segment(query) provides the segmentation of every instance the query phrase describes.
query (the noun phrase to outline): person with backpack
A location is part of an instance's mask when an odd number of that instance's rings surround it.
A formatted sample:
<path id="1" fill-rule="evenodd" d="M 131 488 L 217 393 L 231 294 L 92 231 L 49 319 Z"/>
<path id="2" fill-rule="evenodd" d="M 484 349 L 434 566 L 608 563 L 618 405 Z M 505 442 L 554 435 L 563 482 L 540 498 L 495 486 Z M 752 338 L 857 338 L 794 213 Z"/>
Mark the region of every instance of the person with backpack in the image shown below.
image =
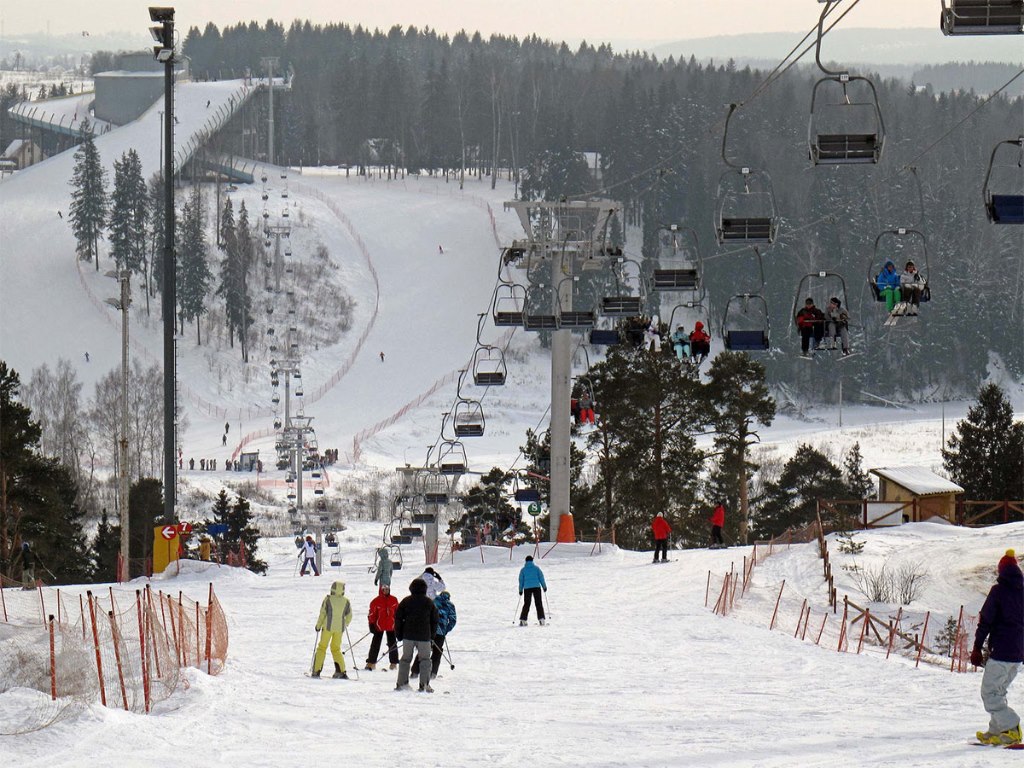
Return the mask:
<path id="1" fill-rule="evenodd" d="M 382 546 L 377 551 L 377 566 L 374 581 L 374 585 L 390 587 L 392 578 L 393 568 L 393 564 L 390 558 L 390 553 L 387 547 Z"/>
<path id="2" fill-rule="evenodd" d="M 323 600 L 315 629 L 321 635 L 315 651 L 312 672 L 312 677 L 319 679 L 329 644 L 335 667 L 334 679 L 347 679 L 344 656 L 341 650 L 342 637 L 352 617 L 350 601 L 344 596 L 345 584 L 341 581 L 335 581 L 332 585 L 330 592 Z"/>
<path id="3" fill-rule="evenodd" d="M 539 567 L 535 565 L 533 556 L 528 555 L 519 573 L 519 596 L 525 595 L 523 606 L 519 620 L 520 626 L 526 626 L 532 600 L 536 602 L 536 613 L 540 624 L 545 625 L 545 614 L 541 592 L 546 592 L 547 588 L 543 573 Z"/>
<path id="4" fill-rule="evenodd" d="M 660 510 L 652 522 L 652 529 L 655 545 L 653 562 L 657 564 L 659 551 L 662 553 L 661 562 L 667 562 L 667 549 L 668 539 L 671 532 L 671 526 Z"/>
<path id="5" fill-rule="evenodd" d="M 1007 691 L 1017 674 L 1024 659 L 1024 577 L 1013 549 L 1007 550 L 997 565 L 997 582 L 990 590 L 981 610 L 970 660 L 974 666 L 985 667 L 980 692 L 985 709 L 991 715 L 988 730 L 976 732 L 976 737 L 980 743 L 997 747 L 1022 743 L 1020 717 L 1007 703 Z M 982 652 L 987 640 L 990 650 L 987 661 Z"/>
<path id="6" fill-rule="evenodd" d="M 450 593 L 446 590 L 438 594 L 434 600 L 434 604 L 438 611 L 438 624 L 432 643 L 430 660 L 431 664 L 431 679 L 435 678 L 438 673 L 447 635 L 453 630 L 456 623 L 457 616 L 455 607 L 450 598 Z M 412 673 L 417 675 L 421 661 L 418 656 L 412 666 Z"/>
<path id="7" fill-rule="evenodd" d="M 382 583 L 379 588 L 378 596 L 370 603 L 368 617 L 369 630 L 372 636 L 365 667 L 368 670 L 374 670 L 379 657 L 382 638 L 386 635 L 388 645 L 387 650 L 391 669 L 397 669 L 399 659 L 395 629 L 395 614 L 399 604 L 397 598 L 390 594 L 390 583 Z"/>
<path id="8" fill-rule="evenodd" d="M 426 596 L 432 601 L 438 594 L 446 589 L 445 585 L 439 574 L 433 568 L 428 566 L 420 577 L 427 586 Z"/>
<path id="9" fill-rule="evenodd" d="M 410 668 L 414 653 L 425 659 L 431 655 L 431 641 L 437 633 L 439 618 L 438 610 L 433 600 L 427 597 L 427 583 L 421 578 L 415 578 L 409 586 L 410 594 L 400 602 L 395 614 L 395 632 L 397 641 L 402 642 L 403 646 L 396 685 L 396 690 L 405 690 L 409 688 Z M 419 692 L 433 693 L 429 684 L 430 668 L 422 663 L 419 668 Z"/>

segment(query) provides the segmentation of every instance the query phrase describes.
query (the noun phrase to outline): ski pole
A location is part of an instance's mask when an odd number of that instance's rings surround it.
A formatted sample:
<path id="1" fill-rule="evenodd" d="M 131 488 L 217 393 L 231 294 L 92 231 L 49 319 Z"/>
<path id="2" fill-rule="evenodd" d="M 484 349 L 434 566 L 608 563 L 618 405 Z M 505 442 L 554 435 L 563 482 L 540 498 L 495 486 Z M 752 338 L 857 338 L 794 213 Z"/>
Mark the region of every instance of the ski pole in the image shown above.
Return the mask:
<path id="1" fill-rule="evenodd" d="M 364 639 L 372 633 L 368 631 L 368 632 L 358 639 L 352 644 L 350 638 L 349 639 L 350 645 L 348 650 L 350 650 L 360 643 Z M 346 631 L 347 633 L 347 626 Z"/>
<path id="2" fill-rule="evenodd" d="M 455 666 L 452 661 L 450 647 L 447 642 L 447 638 L 445 635 L 444 642 L 444 650 L 446 654 L 447 659 L 450 665 L 451 670 L 455 670 Z"/>
<path id="3" fill-rule="evenodd" d="M 544 605 L 546 617 L 550 619 L 552 615 L 550 607 L 550 603 L 548 598 L 546 598 L 546 590 L 543 590 L 541 594 L 542 594 L 545 605 Z"/>
<path id="4" fill-rule="evenodd" d="M 390 645 L 386 648 L 384 650 L 378 658 L 377 658 L 375 663 L 379 663 L 381 659 L 385 656 L 389 654 L 392 649 L 394 649 L 397 651 L 398 646 L 398 642 Z"/>
<path id="5" fill-rule="evenodd" d="M 513 621 L 513 625 L 515 625 L 517 618 L 519 614 L 519 606 L 522 599 L 522 594 L 520 593 L 519 597 L 518 597 L 514 616 Z"/>
<path id="6" fill-rule="evenodd" d="M 357 680 L 359 680 L 359 674 L 358 665 L 354 653 L 353 646 L 347 624 L 345 627 L 346 638 L 347 638 L 349 642 L 349 650 L 351 654 L 353 667 L 355 674 Z"/>
<path id="7" fill-rule="evenodd" d="M 316 650 L 318 645 L 320 633 L 320 629 L 317 629 L 315 639 L 313 651 L 311 658 L 310 671 L 311 677 L 314 671 Z"/>

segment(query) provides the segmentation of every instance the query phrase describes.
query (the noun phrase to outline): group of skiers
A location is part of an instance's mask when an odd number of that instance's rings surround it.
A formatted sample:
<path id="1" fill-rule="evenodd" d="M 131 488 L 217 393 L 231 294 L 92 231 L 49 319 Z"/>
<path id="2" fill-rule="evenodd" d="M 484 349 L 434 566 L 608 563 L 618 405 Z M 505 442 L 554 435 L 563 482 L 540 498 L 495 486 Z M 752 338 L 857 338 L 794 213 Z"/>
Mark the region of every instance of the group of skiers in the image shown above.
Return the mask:
<path id="1" fill-rule="evenodd" d="M 667 555 L 668 543 L 671 533 L 671 525 L 662 512 L 658 512 L 653 520 L 651 525 L 654 543 L 654 552 L 653 563 L 667 562 Z M 710 548 L 717 548 L 725 546 L 722 534 L 726 509 L 722 503 L 718 503 L 709 518 L 711 525 L 711 533 Z"/>
<path id="2" fill-rule="evenodd" d="M 849 314 L 842 306 L 841 300 L 837 297 L 831 297 L 824 312 L 816 306 L 813 298 L 808 297 L 803 308 L 796 312 L 795 321 L 801 336 L 801 354 L 808 358 L 820 348 L 835 349 L 837 340 L 841 347 L 843 356 L 850 355 L 849 328 Z M 822 347 L 824 339 L 828 339 L 828 347 Z"/>
<path id="3" fill-rule="evenodd" d="M 906 314 L 917 316 L 921 299 L 927 288 L 927 280 L 918 270 L 914 261 L 907 261 L 903 273 L 897 272 L 893 260 L 887 260 L 876 278 L 876 286 L 881 300 L 885 301 L 887 311 L 892 313 L 895 307 L 902 302 L 908 304 Z"/>

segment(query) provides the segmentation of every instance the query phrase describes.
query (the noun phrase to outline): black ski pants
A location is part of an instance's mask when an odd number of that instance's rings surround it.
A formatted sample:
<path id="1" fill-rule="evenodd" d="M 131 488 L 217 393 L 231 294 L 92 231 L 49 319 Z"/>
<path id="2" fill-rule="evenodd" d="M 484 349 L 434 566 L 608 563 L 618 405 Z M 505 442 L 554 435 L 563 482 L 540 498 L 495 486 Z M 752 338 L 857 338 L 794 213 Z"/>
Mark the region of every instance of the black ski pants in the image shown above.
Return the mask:
<path id="1" fill-rule="evenodd" d="M 536 608 L 537 618 L 541 620 L 545 619 L 545 615 L 542 597 L 542 590 L 539 586 L 525 589 L 523 607 L 520 616 L 520 621 L 525 621 L 528 617 L 532 601 L 536 600 Z"/>
<path id="2" fill-rule="evenodd" d="M 667 560 L 667 547 L 668 539 L 655 539 L 654 561 L 658 560 L 659 550 L 661 553 L 661 557 L 662 561 Z"/>
<path id="3" fill-rule="evenodd" d="M 394 630 L 383 631 L 373 627 L 371 628 L 372 638 L 367 659 L 367 663 L 376 663 L 379 657 L 382 639 L 386 634 L 388 646 L 388 656 L 390 664 L 398 664 L 399 658 L 396 636 Z"/>
<path id="4" fill-rule="evenodd" d="M 712 543 L 720 545 L 724 543 L 722 535 L 722 526 L 714 525 L 712 527 Z"/>

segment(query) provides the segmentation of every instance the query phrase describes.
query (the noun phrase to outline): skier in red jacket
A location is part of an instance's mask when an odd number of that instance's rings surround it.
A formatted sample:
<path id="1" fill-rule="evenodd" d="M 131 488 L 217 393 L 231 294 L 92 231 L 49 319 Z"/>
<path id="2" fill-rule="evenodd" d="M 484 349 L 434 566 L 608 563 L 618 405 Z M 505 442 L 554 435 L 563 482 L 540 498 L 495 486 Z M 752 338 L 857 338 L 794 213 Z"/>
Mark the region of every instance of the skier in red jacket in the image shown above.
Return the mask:
<path id="1" fill-rule="evenodd" d="M 379 654 L 382 637 L 386 634 L 388 644 L 387 648 L 391 670 L 395 669 L 399 661 L 395 628 L 395 612 L 398 606 L 398 599 L 391 595 L 389 585 L 384 584 L 380 586 L 378 596 L 370 603 L 368 618 L 369 627 L 372 637 L 365 668 L 369 670 L 375 669 L 377 659 Z"/>
<path id="2" fill-rule="evenodd" d="M 671 532 L 671 527 L 669 523 L 665 518 L 662 512 L 658 512 L 652 523 L 652 528 L 655 546 L 653 562 L 657 563 L 659 550 L 662 553 L 661 562 L 667 562 L 667 550 L 668 538 Z"/>
<path id="3" fill-rule="evenodd" d="M 719 546 L 724 546 L 722 534 L 725 518 L 725 509 L 723 504 L 719 503 L 715 508 L 710 518 L 712 529 L 712 547 Z"/>

